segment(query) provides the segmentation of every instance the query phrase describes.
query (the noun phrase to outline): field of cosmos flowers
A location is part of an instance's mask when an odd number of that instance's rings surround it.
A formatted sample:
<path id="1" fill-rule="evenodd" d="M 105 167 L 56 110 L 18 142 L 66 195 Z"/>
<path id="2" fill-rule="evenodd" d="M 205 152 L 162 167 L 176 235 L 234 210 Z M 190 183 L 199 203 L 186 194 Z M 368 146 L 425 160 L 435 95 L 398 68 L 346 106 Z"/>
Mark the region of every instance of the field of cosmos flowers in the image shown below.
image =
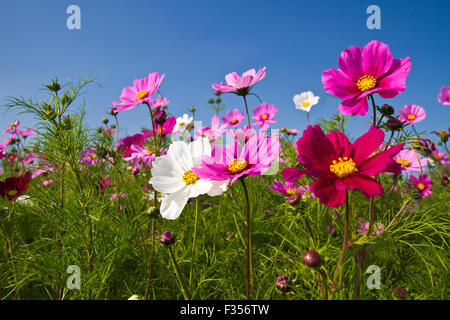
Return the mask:
<path id="1" fill-rule="evenodd" d="M 5 128 L 0 146 L 0 299 L 28 299 L 190 299 L 447 299 L 449 278 L 449 155 L 447 144 L 450 129 L 433 130 L 433 139 L 424 138 L 429 132 L 418 132 L 413 125 L 426 119 L 426 109 L 418 105 L 390 106 L 389 100 L 405 91 L 412 64 L 409 57 L 394 58 L 387 44 L 374 40 L 361 47 L 352 46 L 336 54 L 336 65 L 322 72 L 322 83 L 326 92 L 341 99 L 336 112 L 315 123 L 309 122 L 309 113 L 321 100 L 310 91 L 294 95 L 292 110 L 278 110 L 276 106 L 262 100 L 264 93 L 258 91 L 258 82 L 263 81 L 271 66 L 226 74 L 225 81 L 212 84 L 214 98 L 208 102 L 217 112 L 206 125 L 195 121 L 197 109 L 191 108 L 184 114 L 171 114 L 169 97 L 160 95 L 166 74 L 151 71 L 145 78 L 129 80 L 132 85 L 119 92 L 100 128 L 88 128 L 85 118 L 85 107 L 79 95 L 95 80 L 89 77 L 76 82 L 64 83 L 52 78 L 43 88 L 50 94 L 47 100 L 41 101 L 11 96 L 3 108 L 18 115 L 18 119 Z M 120 115 L 136 108 L 148 109 L 148 128 L 135 128 L 134 135 L 119 137 Z M 302 129 L 274 128 L 278 112 L 295 112 L 307 118 L 308 126 Z M 356 115 L 366 116 L 366 127 L 353 142 L 345 134 L 347 120 Z M 437 97 L 444 114 L 450 106 L 450 87 L 442 86 Z M 242 107 L 225 111 L 221 103 L 231 94 L 241 97 Z M 36 123 L 33 129 L 22 128 L 19 117 L 22 113 L 33 114 Z"/>

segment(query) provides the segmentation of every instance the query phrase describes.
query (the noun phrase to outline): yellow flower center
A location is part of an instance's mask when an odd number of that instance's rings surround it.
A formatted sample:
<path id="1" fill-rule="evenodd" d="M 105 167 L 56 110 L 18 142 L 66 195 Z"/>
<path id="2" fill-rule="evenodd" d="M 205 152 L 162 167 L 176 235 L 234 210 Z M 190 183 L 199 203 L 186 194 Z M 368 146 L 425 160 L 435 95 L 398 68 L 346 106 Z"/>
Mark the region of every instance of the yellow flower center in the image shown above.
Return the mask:
<path id="1" fill-rule="evenodd" d="M 182 126 L 186 123 L 185 122 L 181 122 L 177 125 Z"/>
<path id="2" fill-rule="evenodd" d="M 263 120 L 269 119 L 268 118 L 268 116 L 269 115 L 265 114 L 260 118 Z"/>
<path id="3" fill-rule="evenodd" d="M 286 191 L 287 194 L 294 195 L 298 193 L 296 189 L 292 188 L 287 188 Z"/>
<path id="4" fill-rule="evenodd" d="M 311 106 L 310 105 L 310 103 L 306 101 L 304 102 L 302 102 L 302 106 L 305 107 Z"/>
<path id="5" fill-rule="evenodd" d="M 233 173 L 238 173 L 242 171 L 248 166 L 248 162 L 244 159 L 235 159 L 231 161 L 230 161 L 228 165 L 229 171 L 231 171 Z"/>
<path id="6" fill-rule="evenodd" d="M 440 160 L 444 157 L 439 155 L 438 155 L 434 155 L 434 157 L 436 160 Z"/>
<path id="7" fill-rule="evenodd" d="M 145 90 L 138 92 L 136 95 L 137 99 L 142 99 L 146 97 L 147 97 L 148 93 L 148 91 L 146 90 Z"/>
<path id="8" fill-rule="evenodd" d="M 416 115 L 412 114 L 409 114 L 407 117 L 408 120 L 415 120 L 416 119 Z"/>
<path id="9" fill-rule="evenodd" d="M 420 182 L 420 183 L 417 184 L 417 188 L 420 190 L 424 190 L 425 189 L 425 185 L 424 184 Z"/>
<path id="10" fill-rule="evenodd" d="M 376 87 L 376 80 L 373 76 L 367 75 L 363 75 L 365 76 L 360 77 L 357 82 L 357 87 L 363 92 L 369 90 L 370 90 Z"/>
<path id="11" fill-rule="evenodd" d="M 397 163 L 401 165 L 402 166 L 407 167 L 412 163 L 408 160 L 404 159 L 397 159 Z"/>
<path id="12" fill-rule="evenodd" d="M 199 180 L 199 178 L 192 170 L 188 170 L 186 171 L 185 171 L 182 178 L 186 185 L 192 184 L 198 180 Z"/>
<path id="13" fill-rule="evenodd" d="M 90 154 L 89 157 L 91 160 L 95 160 L 97 158 L 95 154 Z"/>
<path id="14" fill-rule="evenodd" d="M 12 197 L 16 195 L 18 192 L 18 191 L 14 189 L 15 190 L 10 190 L 7 192 L 8 196 Z"/>
<path id="15" fill-rule="evenodd" d="M 146 153 L 150 155 L 151 155 L 154 153 L 150 150 L 146 150 Z"/>
<path id="16" fill-rule="evenodd" d="M 352 158 L 345 157 L 343 158 L 339 157 L 337 161 L 333 160 L 331 165 L 330 166 L 330 171 L 337 175 L 337 176 L 341 178 L 349 176 L 351 173 L 358 172 L 358 169 L 357 169 L 355 164 L 352 159 Z"/>
<path id="17" fill-rule="evenodd" d="M 234 118 L 231 122 L 232 124 L 236 124 L 238 121 L 235 119 Z"/>

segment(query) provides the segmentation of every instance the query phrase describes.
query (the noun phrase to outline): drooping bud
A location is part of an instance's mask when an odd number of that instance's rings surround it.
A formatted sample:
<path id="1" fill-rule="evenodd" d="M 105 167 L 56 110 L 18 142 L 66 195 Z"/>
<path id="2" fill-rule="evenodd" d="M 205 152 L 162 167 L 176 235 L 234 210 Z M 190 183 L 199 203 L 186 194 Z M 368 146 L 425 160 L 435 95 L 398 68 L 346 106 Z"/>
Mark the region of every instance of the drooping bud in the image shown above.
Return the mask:
<path id="1" fill-rule="evenodd" d="M 318 252 L 314 250 L 309 250 L 305 252 L 303 256 L 303 260 L 306 265 L 310 267 L 314 267 L 318 265 L 320 262 L 320 256 Z"/>
<path id="2" fill-rule="evenodd" d="M 387 121 L 386 121 L 385 125 L 388 130 L 393 131 L 397 131 L 401 129 L 403 125 L 403 122 L 396 118 L 392 118 Z"/>
<path id="3" fill-rule="evenodd" d="M 115 111 L 115 108 L 110 108 L 109 110 L 109 114 L 113 116 L 117 115 L 118 112 Z"/>
<path id="4" fill-rule="evenodd" d="M 160 108 L 157 108 L 154 113 L 153 117 L 154 117 L 155 122 L 161 125 L 165 123 L 167 119 L 167 115 L 164 109 Z"/>
<path id="5" fill-rule="evenodd" d="M 160 242 L 163 244 L 167 246 L 173 244 L 176 240 L 176 236 L 173 234 L 169 232 L 165 232 L 161 235 Z"/>
<path id="6" fill-rule="evenodd" d="M 445 143 L 448 141 L 449 134 L 448 133 L 446 130 L 439 130 L 439 135 L 442 142 Z"/>

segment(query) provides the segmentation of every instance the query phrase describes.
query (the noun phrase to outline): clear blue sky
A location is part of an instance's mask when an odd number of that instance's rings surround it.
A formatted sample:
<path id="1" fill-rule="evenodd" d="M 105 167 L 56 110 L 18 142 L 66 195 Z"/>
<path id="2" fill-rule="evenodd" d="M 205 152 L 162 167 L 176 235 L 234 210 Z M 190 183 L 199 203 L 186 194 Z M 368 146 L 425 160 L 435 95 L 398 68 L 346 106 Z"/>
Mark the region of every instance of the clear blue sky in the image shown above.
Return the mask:
<path id="1" fill-rule="evenodd" d="M 439 104 L 436 97 L 441 87 L 450 84 L 450 0 L 406 1 L 372 1 L 355 0 L 329 1 L 236 0 L 222 1 L 200 0 L 182 1 L 158 0 L 109 1 L 101 0 L 59 0 L 23 1 L 1 1 L 0 9 L 0 105 L 8 96 L 45 97 L 38 89 L 56 75 L 61 80 L 76 79 L 89 73 L 99 78 L 102 87 L 94 85 L 87 88 L 86 100 L 89 124 L 93 127 L 100 125 L 102 117 L 106 116 L 113 100 L 118 101 L 122 88 L 154 71 L 167 74 L 160 91 L 170 99 L 169 110 L 179 116 L 192 106 L 197 106 L 199 119 L 209 122 L 214 112 L 204 107 L 213 92 L 210 84 L 224 81 L 225 74 L 234 71 L 241 73 L 251 68 L 267 67 L 267 77 L 255 86 L 255 90 L 265 102 L 276 105 L 279 109 L 277 127 L 305 129 L 305 112 L 295 110 L 292 100 L 293 95 L 310 89 L 322 99 L 311 111 L 311 121 L 335 113 L 340 100 L 326 95 L 321 82 L 322 71 L 331 68 L 338 68 L 338 57 L 343 50 L 352 45 L 362 46 L 375 39 L 388 44 L 395 59 L 410 56 L 412 63 L 406 91 L 395 98 L 384 101 L 397 108 L 407 104 L 418 104 L 426 109 L 427 119 L 415 126 L 419 130 L 433 130 L 447 128 L 449 124 L 450 107 Z M 132 134 L 149 125 L 148 110 L 142 106 L 120 114 L 121 135 Z M 81 30 L 67 30 L 66 25 L 66 7 L 76 3 L 81 9 Z M 381 9 L 381 30 L 369 30 L 366 26 L 366 7 L 376 3 Z M 223 99 L 228 108 L 243 108 L 241 98 L 227 93 Z M 12 112 L 5 113 L 0 112 L 0 130 L 18 117 Z M 352 138 L 358 137 L 365 116 L 356 118 L 351 124 Z M 33 127 L 33 120 L 29 117 L 19 116 L 26 127 Z M 256 98 L 249 97 L 250 107 L 258 106 Z"/>

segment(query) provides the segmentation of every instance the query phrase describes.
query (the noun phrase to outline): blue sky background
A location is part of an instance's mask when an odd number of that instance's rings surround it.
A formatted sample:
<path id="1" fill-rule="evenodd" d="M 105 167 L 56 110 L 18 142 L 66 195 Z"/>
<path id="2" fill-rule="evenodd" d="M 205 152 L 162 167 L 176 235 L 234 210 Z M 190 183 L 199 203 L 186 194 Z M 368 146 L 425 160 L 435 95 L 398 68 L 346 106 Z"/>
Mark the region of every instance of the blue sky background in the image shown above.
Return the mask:
<path id="1" fill-rule="evenodd" d="M 417 130 L 434 130 L 448 128 L 450 107 L 441 105 L 436 99 L 442 85 L 450 85 L 449 73 L 450 69 L 450 0 L 411 1 L 349 1 L 289 1 L 237 0 L 221 1 L 201 0 L 181 1 L 161 0 L 157 1 L 53 0 L 30 1 L 2 1 L 0 5 L 0 105 L 8 96 L 47 97 L 39 88 L 56 75 L 60 80 L 75 80 L 92 72 L 102 86 L 92 85 L 87 88 L 85 96 L 89 123 L 94 128 L 100 125 L 102 117 L 106 116 L 113 100 L 118 101 L 123 87 L 132 85 L 134 78 L 142 78 L 154 71 L 167 74 L 160 92 L 170 100 L 169 109 L 174 115 L 182 115 L 190 106 L 197 106 L 197 117 L 208 123 L 214 111 L 204 107 L 214 91 L 210 85 L 224 80 L 225 74 L 234 71 L 241 73 L 251 68 L 267 67 L 267 77 L 255 86 L 254 90 L 265 102 L 276 105 L 279 110 L 276 127 L 304 129 L 306 125 L 306 113 L 295 109 L 292 100 L 293 95 L 309 89 L 322 98 L 311 112 L 311 121 L 336 113 L 340 100 L 325 93 L 321 81 L 322 70 L 338 67 L 338 57 L 345 48 L 353 45 L 364 46 L 371 40 L 379 40 L 389 45 L 395 59 L 410 56 L 412 63 L 406 91 L 395 98 L 383 101 L 376 95 L 378 104 L 389 103 L 397 109 L 406 104 L 418 104 L 426 109 L 427 118 L 416 126 Z M 149 126 L 148 110 L 142 106 L 120 114 L 121 136 L 138 132 L 140 128 Z M 365 8 L 376 3 L 381 9 L 381 30 L 370 30 L 365 26 L 368 15 Z M 81 30 L 68 30 L 66 9 L 71 3 L 81 7 Z M 370 120 L 369 114 L 365 117 L 357 117 L 349 124 L 352 139 L 359 136 L 364 125 L 363 120 Z M 228 108 L 243 108 L 242 98 L 227 93 L 223 99 Z M 13 112 L 4 113 L 0 111 L 0 130 L 19 117 Z M 20 115 L 24 127 L 34 127 L 32 117 Z M 249 107 L 260 105 L 255 97 L 249 97 Z"/>

